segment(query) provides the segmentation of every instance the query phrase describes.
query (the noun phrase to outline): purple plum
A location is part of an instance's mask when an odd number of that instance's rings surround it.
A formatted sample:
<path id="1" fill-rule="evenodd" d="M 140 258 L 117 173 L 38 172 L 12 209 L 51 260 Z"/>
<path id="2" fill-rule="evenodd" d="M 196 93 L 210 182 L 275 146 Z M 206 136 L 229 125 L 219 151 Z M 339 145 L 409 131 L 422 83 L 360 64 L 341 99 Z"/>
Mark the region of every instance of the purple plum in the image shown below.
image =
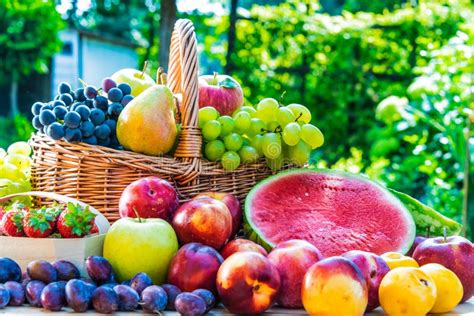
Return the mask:
<path id="1" fill-rule="evenodd" d="M 86 260 L 85 264 L 87 272 L 91 279 L 95 282 L 99 284 L 106 283 L 113 279 L 113 274 L 112 267 L 108 260 L 103 257 L 99 256 L 89 256 Z"/>
<path id="2" fill-rule="evenodd" d="M 43 282 L 47 284 L 53 282 L 57 281 L 57 272 L 55 268 L 48 262 L 43 260 L 36 260 L 29 263 L 27 267 L 27 272 L 29 277 L 33 280 L 38 280 Z"/>
<path id="3" fill-rule="evenodd" d="M 64 260 L 59 260 L 52 263 L 53 267 L 56 269 L 57 273 L 58 280 L 68 281 L 72 279 L 77 279 L 80 277 L 80 273 L 78 269 L 72 262 Z"/>
<path id="4" fill-rule="evenodd" d="M 4 287 L 9 291 L 10 295 L 10 300 L 9 305 L 12 306 L 21 306 L 25 301 L 25 292 L 21 283 L 13 281 L 9 281 L 4 284 Z"/>
<path id="5" fill-rule="evenodd" d="M 179 288 L 174 285 L 168 284 L 164 284 L 160 286 L 166 291 L 168 297 L 168 301 L 166 309 L 169 310 L 175 310 L 175 301 L 177 296 L 182 292 Z"/>
<path id="6" fill-rule="evenodd" d="M 94 290 L 92 294 L 92 303 L 95 310 L 100 313 L 107 314 L 113 313 L 113 312 L 118 310 L 119 301 L 118 296 L 114 290 L 108 287 L 103 287 L 101 286 Z"/>
<path id="7" fill-rule="evenodd" d="M 36 307 L 42 307 L 41 302 L 41 294 L 46 285 L 44 282 L 36 280 L 31 280 L 26 286 L 25 291 L 25 295 L 28 302 L 31 306 Z"/>
<path id="8" fill-rule="evenodd" d="M 206 302 L 199 296 L 195 294 L 186 292 L 178 295 L 175 302 L 176 311 L 180 313 L 180 315 L 187 316 L 193 316 L 204 315 L 206 312 Z"/>
<path id="9" fill-rule="evenodd" d="M 59 311 L 66 305 L 65 284 L 61 282 L 53 282 L 45 286 L 41 294 L 41 304 L 46 310 L 53 311 Z"/>
<path id="10" fill-rule="evenodd" d="M 144 289 L 152 285 L 153 285 L 153 283 L 151 279 L 146 273 L 140 272 L 133 277 L 130 282 L 130 286 L 140 295 Z"/>
<path id="11" fill-rule="evenodd" d="M 21 279 L 22 274 L 20 266 L 14 261 L 12 259 L 4 257 L 0 257 L 0 283 L 4 283 L 8 281 L 15 281 L 19 282 Z"/>
<path id="12" fill-rule="evenodd" d="M 133 311 L 137 309 L 140 298 L 138 294 L 134 289 L 129 286 L 125 285 L 118 285 L 114 287 L 114 290 L 118 296 L 119 302 L 119 310 L 122 311 Z"/>
<path id="13" fill-rule="evenodd" d="M 141 305 L 143 310 L 148 313 L 157 313 L 162 311 L 166 308 L 168 300 L 167 295 L 164 289 L 159 286 L 153 285 L 146 288 L 142 291 L 141 298 Z"/>
<path id="14" fill-rule="evenodd" d="M 0 284 L 0 309 L 3 308 L 9 304 L 10 299 L 10 295 L 9 291 L 4 285 Z"/>
<path id="15" fill-rule="evenodd" d="M 68 281 L 65 288 L 66 299 L 68 306 L 72 308 L 76 312 L 85 312 L 90 305 L 92 294 L 92 290 L 87 283 L 79 279 L 73 279 Z"/>
<path id="16" fill-rule="evenodd" d="M 192 292 L 192 293 L 197 295 L 199 296 L 205 301 L 206 305 L 206 313 L 210 311 L 215 305 L 216 303 L 216 299 L 213 293 L 210 291 L 206 289 L 197 289 Z"/>

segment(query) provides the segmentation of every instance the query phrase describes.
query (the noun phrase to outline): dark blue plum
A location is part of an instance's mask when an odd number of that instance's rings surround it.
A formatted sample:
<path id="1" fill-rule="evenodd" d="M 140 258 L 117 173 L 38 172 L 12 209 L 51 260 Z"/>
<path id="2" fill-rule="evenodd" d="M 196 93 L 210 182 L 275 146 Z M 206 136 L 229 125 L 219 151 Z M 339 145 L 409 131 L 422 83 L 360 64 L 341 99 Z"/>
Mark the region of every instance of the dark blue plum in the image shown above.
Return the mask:
<path id="1" fill-rule="evenodd" d="M 168 297 L 168 301 L 166 309 L 169 310 L 175 310 L 175 301 L 177 296 L 182 292 L 179 288 L 174 285 L 168 284 L 164 284 L 160 286 L 166 291 Z"/>
<path id="2" fill-rule="evenodd" d="M 79 88 L 74 92 L 74 96 L 77 101 L 82 102 L 86 100 L 85 96 L 84 95 L 84 90 L 83 88 Z"/>
<path id="3" fill-rule="evenodd" d="M 115 282 L 107 282 L 109 283 L 105 283 L 100 286 L 107 287 L 112 288 L 112 289 L 119 284 Z"/>
<path id="4" fill-rule="evenodd" d="M 109 282 L 112 278 L 112 272 L 113 274 L 112 267 L 108 260 L 103 257 L 99 256 L 89 256 L 86 260 L 85 264 L 87 272 L 90 278 L 95 282 L 99 284 Z"/>
<path id="5" fill-rule="evenodd" d="M 64 125 L 69 128 L 74 129 L 79 127 L 81 122 L 81 118 L 80 114 L 74 111 L 70 111 L 65 115 L 64 120 Z"/>
<path id="6" fill-rule="evenodd" d="M 176 299 L 175 304 L 176 311 L 180 313 L 180 315 L 187 316 L 193 316 L 204 315 L 206 312 L 206 304 L 204 300 L 199 296 L 195 294 L 186 292 L 178 295 Z"/>
<path id="7" fill-rule="evenodd" d="M 121 103 L 121 105 L 124 107 L 130 103 L 134 98 L 132 95 L 126 95 L 122 98 Z"/>
<path id="8" fill-rule="evenodd" d="M 120 283 L 122 285 L 130 286 L 131 280 L 125 280 Z"/>
<path id="9" fill-rule="evenodd" d="M 106 112 L 108 108 L 108 100 L 106 97 L 102 96 L 98 96 L 94 99 L 93 104 L 93 106 L 98 109 L 103 110 L 101 111 Z"/>
<path id="10" fill-rule="evenodd" d="M 107 287 L 103 287 L 101 286 L 94 290 L 92 294 L 92 303 L 95 310 L 100 313 L 109 314 L 114 312 L 118 310 L 119 304 L 119 300 L 118 296 L 115 291 L 111 288 Z"/>
<path id="11" fill-rule="evenodd" d="M 40 114 L 41 110 L 41 109 L 44 105 L 44 103 L 40 102 L 36 102 L 32 105 L 31 110 L 33 115 L 35 115 L 35 116 Z"/>
<path id="12" fill-rule="evenodd" d="M 10 293 L 9 291 L 4 285 L 0 284 L 0 309 L 3 308 L 9 304 L 10 300 Z"/>
<path id="13" fill-rule="evenodd" d="M 123 106 L 119 103 L 111 103 L 109 106 L 107 111 L 108 115 L 114 118 L 118 118 L 123 109 Z"/>
<path id="14" fill-rule="evenodd" d="M 64 93 L 66 94 L 61 94 L 59 98 L 59 100 L 63 101 L 66 106 L 70 106 L 74 101 L 73 97 L 68 93 Z"/>
<path id="15" fill-rule="evenodd" d="M 110 89 L 115 88 L 117 85 L 115 81 L 113 79 L 109 78 L 104 78 L 101 85 L 104 92 L 107 93 L 108 93 Z"/>
<path id="16" fill-rule="evenodd" d="M 83 281 L 79 279 L 73 279 L 68 281 L 66 285 L 65 290 L 67 305 L 72 308 L 76 312 L 85 312 L 91 304 L 92 293 L 94 289 L 90 288 L 88 284 Z"/>
<path id="17" fill-rule="evenodd" d="M 71 87 L 69 83 L 65 82 L 61 82 L 58 86 L 58 94 L 63 94 L 72 92 L 71 91 Z"/>
<path id="18" fill-rule="evenodd" d="M 64 120 L 65 115 L 68 113 L 68 109 L 64 106 L 58 106 L 54 108 L 53 111 L 56 116 L 56 118 L 60 120 Z"/>
<path id="19" fill-rule="evenodd" d="M 131 91 L 131 86 L 127 83 L 121 83 L 116 87 L 119 89 L 120 89 L 123 95 L 123 96 L 130 95 Z"/>
<path id="20" fill-rule="evenodd" d="M 120 284 L 122 285 L 118 285 L 113 288 L 117 295 L 118 295 L 119 301 L 119 310 L 124 311 L 133 311 L 137 309 L 140 298 L 138 293 L 133 289 L 129 286 Z"/>
<path id="21" fill-rule="evenodd" d="M 52 265 L 56 270 L 57 272 L 58 280 L 64 281 L 68 281 L 72 279 L 77 279 L 80 277 L 80 273 L 78 269 L 72 262 L 65 260 L 58 260 L 54 262 L 53 261 Z"/>
<path id="22" fill-rule="evenodd" d="M 93 134 L 92 136 L 84 138 L 83 139 L 82 141 L 87 144 L 92 145 L 98 145 L 98 141 L 96 137 Z"/>
<path id="23" fill-rule="evenodd" d="M 162 311 L 166 308 L 168 300 L 167 294 L 164 289 L 156 285 L 152 285 L 143 290 L 141 294 L 141 305 L 143 310 L 148 313 L 157 313 Z"/>
<path id="24" fill-rule="evenodd" d="M 58 140 L 62 139 L 65 135 L 65 130 L 63 125 L 57 122 L 55 122 L 46 127 L 46 134 L 51 138 L 54 140 Z"/>
<path id="25" fill-rule="evenodd" d="M 4 283 L 8 281 L 15 281 L 19 282 L 21 280 L 22 274 L 20 266 L 13 260 L 9 258 L 4 257 L 0 257 L 0 283 Z"/>
<path id="26" fill-rule="evenodd" d="M 84 90 L 84 94 L 87 99 L 94 99 L 98 94 L 98 92 L 96 88 L 92 86 L 87 86 Z"/>
<path id="27" fill-rule="evenodd" d="M 154 284 L 152 280 L 146 273 L 142 272 L 140 272 L 133 277 L 130 282 L 130 285 L 140 296 L 143 291 L 146 288 Z"/>
<path id="28" fill-rule="evenodd" d="M 41 294 L 46 285 L 43 281 L 33 280 L 27 283 L 25 290 L 25 295 L 27 300 L 31 306 L 36 307 L 41 307 Z"/>
<path id="29" fill-rule="evenodd" d="M 29 277 L 33 280 L 38 280 L 43 282 L 47 284 L 53 282 L 57 280 L 57 272 L 55 268 L 48 262 L 43 260 L 37 260 L 30 262 L 27 266 L 27 272 Z"/>
<path id="30" fill-rule="evenodd" d="M 9 305 L 12 306 L 21 306 L 25 301 L 25 292 L 23 287 L 21 283 L 14 281 L 9 281 L 4 284 L 4 287 L 9 291 L 10 295 L 10 300 Z"/>
<path id="31" fill-rule="evenodd" d="M 48 109 L 41 111 L 41 112 L 39 116 L 39 120 L 42 125 L 46 126 L 51 124 L 56 121 L 56 117 L 53 111 Z"/>
<path id="32" fill-rule="evenodd" d="M 105 113 L 101 110 L 96 108 L 91 110 L 90 120 L 91 120 L 93 124 L 97 126 L 101 124 L 105 121 Z"/>
<path id="33" fill-rule="evenodd" d="M 106 139 L 110 136 L 111 132 L 111 131 L 110 127 L 106 124 L 105 123 L 95 127 L 94 135 L 100 140 L 102 140 Z"/>
<path id="34" fill-rule="evenodd" d="M 206 313 L 210 311 L 215 305 L 216 303 L 216 299 L 213 293 L 210 291 L 206 289 L 197 289 L 192 292 L 192 293 L 197 295 L 199 296 L 205 301 L 206 305 Z"/>
<path id="35" fill-rule="evenodd" d="M 82 121 L 86 121 L 89 119 L 91 111 L 89 107 L 85 105 L 81 105 L 77 107 L 76 107 L 75 111 L 79 114 L 82 120 Z"/>
<path id="36" fill-rule="evenodd" d="M 89 120 L 81 123 L 80 128 L 83 138 L 86 138 L 91 136 L 94 134 L 95 128 L 94 124 L 90 121 Z"/>
<path id="37" fill-rule="evenodd" d="M 117 88 L 112 88 L 108 91 L 107 95 L 109 100 L 113 102 L 120 102 L 123 96 L 123 93 L 121 89 Z"/>
<path id="38" fill-rule="evenodd" d="M 56 282 L 53 282 L 45 286 L 41 294 L 41 304 L 44 309 L 51 311 L 58 311 L 62 309 L 66 304 L 65 285 L 65 281 L 60 281 Z"/>

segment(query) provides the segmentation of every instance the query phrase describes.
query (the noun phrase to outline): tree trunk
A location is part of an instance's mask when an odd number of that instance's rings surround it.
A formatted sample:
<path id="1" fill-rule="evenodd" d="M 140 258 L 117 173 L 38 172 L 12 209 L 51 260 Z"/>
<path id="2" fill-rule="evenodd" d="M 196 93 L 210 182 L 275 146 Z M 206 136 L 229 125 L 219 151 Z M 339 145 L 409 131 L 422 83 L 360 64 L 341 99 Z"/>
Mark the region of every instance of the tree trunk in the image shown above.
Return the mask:
<path id="1" fill-rule="evenodd" d="M 158 60 L 159 58 L 159 66 L 160 66 L 166 69 L 168 68 L 169 51 L 169 47 L 171 42 L 171 38 L 172 32 L 176 18 L 176 14 L 177 10 L 176 5 L 176 0 L 161 0 L 160 17 L 160 23 L 159 30 L 160 46 Z"/>
<path id="2" fill-rule="evenodd" d="M 156 28 L 155 21 L 155 13 L 148 13 L 147 19 L 149 24 L 148 41 L 148 46 L 145 53 L 143 61 L 144 62 L 148 61 L 150 58 L 151 52 L 155 44 L 155 26 Z M 143 67 L 143 66 L 144 65 L 140 66 Z"/>
<path id="3" fill-rule="evenodd" d="M 233 52 L 234 52 L 236 33 L 237 11 L 238 4 L 238 0 L 230 0 L 230 22 L 228 34 L 228 47 L 226 59 L 225 72 L 226 74 L 230 74 L 233 68 L 232 57 Z"/>
<path id="4" fill-rule="evenodd" d="M 18 78 L 17 74 L 13 73 L 12 79 L 10 87 L 10 115 L 13 117 L 19 114 L 18 97 Z"/>

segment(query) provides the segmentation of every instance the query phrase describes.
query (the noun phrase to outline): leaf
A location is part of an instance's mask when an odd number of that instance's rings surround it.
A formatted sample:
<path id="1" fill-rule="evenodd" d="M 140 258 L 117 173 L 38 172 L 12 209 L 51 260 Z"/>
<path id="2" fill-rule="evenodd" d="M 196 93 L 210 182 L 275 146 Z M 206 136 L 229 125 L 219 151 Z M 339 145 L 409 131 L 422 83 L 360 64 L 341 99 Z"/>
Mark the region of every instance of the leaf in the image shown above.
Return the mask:
<path id="1" fill-rule="evenodd" d="M 239 86 L 239 85 L 235 80 L 230 77 L 227 76 L 226 78 L 218 82 L 218 86 L 221 87 L 225 88 L 230 89 L 238 88 Z"/>

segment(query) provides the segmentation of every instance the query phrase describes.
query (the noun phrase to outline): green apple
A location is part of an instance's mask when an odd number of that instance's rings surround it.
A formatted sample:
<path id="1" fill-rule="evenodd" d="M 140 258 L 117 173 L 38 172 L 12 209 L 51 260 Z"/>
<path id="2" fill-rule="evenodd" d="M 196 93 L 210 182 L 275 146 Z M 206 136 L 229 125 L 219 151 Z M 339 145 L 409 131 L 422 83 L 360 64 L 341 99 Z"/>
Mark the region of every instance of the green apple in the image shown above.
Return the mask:
<path id="1" fill-rule="evenodd" d="M 147 74 L 142 71 L 130 68 L 124 68 L 114 73 L 111 77 L 117 84 L 122 83 L 128 83 L 132 89 L 131 94 L 135 97 L 148 88 L 154 85 L 155 81 Z"/>
<path id="2" fill-rule="evenodd" d="M 155 284 L 161 284 L 165 282 L 169 266 L 171 261 L 178 249 L 178 242 L 177 237 L 171 225 L 164 220 L 152 218 L 148 219 L 132 218 L 122 218 L 113 224 L 105 236 L 103 256 L 110 261 L 118 281 L 131 280 L 138 272 L 145 272 L 150 276 Z"/>

